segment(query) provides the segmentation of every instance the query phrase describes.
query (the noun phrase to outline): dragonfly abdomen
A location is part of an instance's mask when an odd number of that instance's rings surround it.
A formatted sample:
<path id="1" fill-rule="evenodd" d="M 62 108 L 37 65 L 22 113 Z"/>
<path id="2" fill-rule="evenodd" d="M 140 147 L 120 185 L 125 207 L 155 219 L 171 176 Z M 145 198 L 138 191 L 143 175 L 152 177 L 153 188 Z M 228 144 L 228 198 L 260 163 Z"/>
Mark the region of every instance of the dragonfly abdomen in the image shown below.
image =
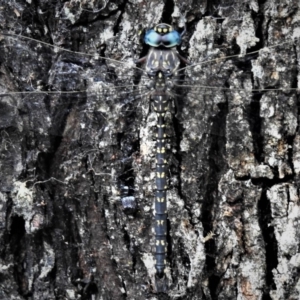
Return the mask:
<path id="1" fill-rule="evenodd" d="M 157 114 L 156 156 L 156 182 L 155 205 L 155 252 L 155 257 L 156 261 L 155 265 L 157 272 L 158 276 L 163 276 L 166 263 L 167 247 L 167 205 L 166 198 L 167 184 L 167 180 L 166 176 L 168 167 L 167 163 L 166 152 L 166 144 L 165 121 L 165 115 L 168 110 L 168 97 L 166 94 L 155 97 L 154 102 L 154 109 Z"/>

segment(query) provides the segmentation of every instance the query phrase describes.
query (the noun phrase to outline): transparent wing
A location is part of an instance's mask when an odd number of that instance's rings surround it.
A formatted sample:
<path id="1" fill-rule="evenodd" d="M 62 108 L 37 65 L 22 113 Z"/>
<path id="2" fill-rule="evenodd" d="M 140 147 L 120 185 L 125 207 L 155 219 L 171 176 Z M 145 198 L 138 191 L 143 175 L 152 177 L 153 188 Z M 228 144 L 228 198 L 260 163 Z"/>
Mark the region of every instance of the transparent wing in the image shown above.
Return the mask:
<path id="1" fill-rule="evenodd" d="M 1 105 L 7 112 L 8 119 L 2 122 L 15 122 L 23 130 L 27 130 L 30 134 L 46 136 L 40 146 L 44 149 L 53 145 L 46 137 L 49 132 L 53 138 L 67 139 L 74 143 L 85 144 L 87 131 L 98 137 L 99 145 L 86 145 L 86 152 L 99 146 L 102 150 L 109 144 L 121 145 L 128 158 L 134 151 L 132 145 L 137 145 L 140 137 L 139 128 L 144 126 L 146 117 L 149 113 L 149 91 L 147 87 L 147 76 L 142 69 L 131 63 L 100 56 L 103 52 L 102 46 L 95 47 L 91 45 L 69 50 L 62 46 L 52 46 L 48 43 L 11 35 L 3 35 L 2 46 L 4 75 L 7 83 L 1 92 Z M 227 135 L 227 139 L 243 139 L 240 144 L 245 145 L 251 140 L 238 135 L 239 129 L 249 127 L 249 136 L 258 134 L 260 120 L 265 112 L 258 107 L 272 98 L 287 97 L 298 89 L 289 84 L 291 76 L 296 78 L 296 71 L 294 67 L 280 73 L 282 61 L 278 55 L 274 57 L 274 52 L 280 53 L 276 47 L 272 50 L 262 50 L 257 60 L 255 52 L 243 57 L 236 55 L 227 57 L 220 51 L 208 57 L 200 53 L 197 61 L 181 69 L 181 75 L 172 92 L 175 104 L 176 115 L 183 128 L 183 138 L 180 146 L 182 151 L 188 151 L 192 146 L 191 141 L 198 142 L 203 139 L 208 139 L 208 135 L 225 136 L 229 126 L 232 137 Z M 13 58 L 17 56 L 23 57 L 21 65 Z M 17 110 L 22 112 L 19 119 L 14 119 Z M 269 66 L 264 72 L 260 72 L 265 65 Z M 41 124 L 40 113 L 45 115 Z M 295 107 L 290 105 L 290 111 Z"/>
<path id="2" fill-rule="evenodd" d="M 71 149 L 76 149 L 78 157 L 85 157 L 87 153 L 101 153 L 112 164 L 106 168 L 101 167 L 101 173 L 92 162 L 87 162 L 92 173 L 110 179 L 117 177 L 112 174 L 112 167 L 115 163 L 119 174 L 125 174 L 126 178 L 130 178 L 131 166 L 126 163 L 132 160 L 131 156 L 138 148 L 139 128 L 145 114 L 145 107 L 149 107 L 147 96 L 149 91 L 142 82 L 143 78 L 141 70 L 130 64 L 109 60 L 92 53 L 77 53 L 37 41 L 11 36 L 4 36 L 1 43 L 2 57 L 2 82 L 6 83 L 1 87 L 0 105 L 5 117 L 1 121 L 1 128 L 18 128 L 18 133 L 22 138 L 23 146 L 29 149 L 33 155 L 45 156 L 44 161 L 49 159 L 53 153 L 60 152 L 62 158 L 67 157 Z M 22 65 L 18 64 L 14 57 L 22 57 Z M 7 136 L 13 134 L 7 131 Z M 113 147 L 114 151 L 107 151 Z M 46 175 L 39 179 L 44 180 Z"/>
<path id="3" fill-rule="evenodd" d="M 93 111 L 97 120 L 101 117 L 114 123 L 118 118 L 125 117 L 137 110 L 130 107 L 135 100 L 147 96 L 148 91 L 144 85 L 135 83 L 141 80 L 142 71 L 132 65 L 100 57 L 96 54 L 76 52 L 67 50 L 27 38 L 22 38 L 8 35 L 2 40 L 3 59 L 5 71 L 3 74 L 7 76 L 7 81 L 14 82 L 14 86 L 7 84 L 3 86 L 1 92 L 2 104 L 28 113 L 28 120 L 33 122 L 30 130 L 41 133 L 45 130 L 51 130 L 53 135 L 62 136 L 64 129 L 63 118 L 74 109 L 78 111 L 89 113 Z M 44 124 L 34 124 L 35 114 L 45 114 Z M 13 58 L 17 56 L 23 57 L 21 66 Z M 53 124 L 49 125 L 50 119 Z"/>
<path id="4" fill-rule="evenodd" d="M 136 112 L 142 101 L 148 101 L 147 77 L 143 70 L 130 63 L 99 56 L 100 49 L 90 48 L 85 52 L 75 51 L 60 47 L 28 38 L 8 34 L 4 36 L 2 47 L 4 53 L 3 57 L 4 65 L 18 86 L 13 88 L 8 85 L 2 90 L 2 96 L 18 97 L 21 107 L 25 110 L 31 104 L 36 105 L 35 109 L 28 108 L 31 114 L 35 110 L 43 110 L 39 103 L 45 102 L 45 107 L 59 118 L 68 113 L 74 105 L 77 110 L 95 111 L 104 118 L 106 113 L 111 112 L 111 117 L 128 117 L 128 114 Z M 214 57 L 210 57 L 202 61 L 194 63 L 181 69 L 182 76 L 177 82 L 173 93 L 179 114 L 183 113 L 187 103 L 185 97 L 187 93 L 192 105 L 200 105 L 206 111 L 218 111 L 217 106 L 226 103 L 228 98 L 234 98 L 233 102 L 244 95 L 248 100 L 244 105 L 256 102 L 263 93 L 282 91 L 291 92 L 297 90 L 289 85 L 277 75 L 264 74 L 261 78 L 255 77 L 252 70 L 258 69 L 255 63 L 260 64 L 264 62 L 253 62 L 254 53 L 241 58 L 236 55 L 225 57 L 219 54 Z M 62 135 L 62 128 L 57 123 L 51 130 L 54 135 Z M 22 65 L 17 65 L 16 56 L 22 56 Z M 276 73 L 276 67 L 269 68 L 269 73 Z M 45 126 L 32 126 L 39 131 Z M 292 75 L 296 70 L 289 70 Z M 263 59 L 268 59 L 267 53 Z M 255 65 L 249 68 L 252 62 Z M 47 117 L 44 122 L 47 124 Z M 248 67 L 244 71 L 243 67 Z"/>
<path id="5" fill-rule="evenodd" d="M 183 135 L 181 143 L 181 150 L 191 154 L 193 149 L 199 145 L 211 151 L 211 158 L 217 162 L 221 160 L 219 148 L 220 138 L 212 138 L 211 134 L 224 137 L 222 153 L 228 156 L 228 160 L 237 177 L 260 176 L 268 176 L 255 173 L 258 165 L 272 162 L 270 146 L 276 148 L 280 140 L 284 143 L 296 134 L 297 126 L 297 94 L 298 90 L 297 83 L 297 58 L 292 46 L 293 40 L 285 43 L 250 53 L 245 56 L 233 55 L 225 57 L 221 51 L 209 57 L 204 58 L 202 62 L 193 64 L 184 68 L 185 76 L 179 84 L 186 89 L 184 101 L 181 109 L 182 113 Z M 186 166 L 187 172 L 193 172 L 193 165 Z M 285 50 L 289 44 L 292 51 Z M 263 140 L 261 136 L 268 137 L 268 140 Z"/>

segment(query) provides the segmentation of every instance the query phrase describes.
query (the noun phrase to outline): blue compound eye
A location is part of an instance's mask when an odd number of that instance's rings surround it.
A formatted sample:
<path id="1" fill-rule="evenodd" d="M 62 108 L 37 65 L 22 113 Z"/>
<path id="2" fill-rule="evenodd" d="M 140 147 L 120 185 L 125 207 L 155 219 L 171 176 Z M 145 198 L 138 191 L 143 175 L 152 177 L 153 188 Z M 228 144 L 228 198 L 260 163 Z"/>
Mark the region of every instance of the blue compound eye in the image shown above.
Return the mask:
<path id="1" fill-rule="evenodd" d="M 163 36 L 161 36 L 161 41 L 163 45 L 164 46 L 168 48 L 174 47 L 180 44 L 181 42 L 181 38 L 180 34 L 176 31 L 173 31 Z"/>
<path id="2" fill-rule="evenodd" d="M 181 43 L 181 38 L 180 34 L 176 31 L 174 30 L 170 32 L 165 34 L 161 33 L 158 33 L 153 29 L 147 31 L 144 38 L 144 42 L 149 45 L 153 47 L 156 47 L 163 46 L 167 48 L 175 47 Z"/>
<path id="3" fill-rule="evenodd" d="M 148 30 L 145 35 L 144 40 L 145 43 L 153 47 L 157 47 L 160 46 L 161 42 L 161 35 L 156 32 L 155 30 L 151 29 L 152 30 Z"/>

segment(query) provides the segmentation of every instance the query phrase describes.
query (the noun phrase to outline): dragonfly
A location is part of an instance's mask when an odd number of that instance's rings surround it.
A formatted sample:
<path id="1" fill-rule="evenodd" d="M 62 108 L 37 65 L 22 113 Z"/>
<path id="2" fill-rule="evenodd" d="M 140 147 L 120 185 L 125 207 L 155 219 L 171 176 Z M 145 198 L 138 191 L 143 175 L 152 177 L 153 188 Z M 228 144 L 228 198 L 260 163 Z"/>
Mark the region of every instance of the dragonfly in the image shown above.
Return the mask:
<path id="1" fill-rule="evenodd" d="M 141 258 L 149 273 L 156 277 L 156 290 L 166 291 L 166 282 L 161 287 L 156 275 L 166 278 L 172 283 L 172 276 L 167 258 L 171 257 L 172 240 L 179 241 L 178 231 L 187 242 L 184 250 L 190 253 L 189 266 L 194 265 L 187 286 L 192 286 L 197 269 L 195 265 L 204 263 L 196 257 L 204 249 L 203 240 L 196 237 L 197 243 L 188 245 L 188 240 L 195 236 L 195 228 L 201 233 L 203 229 L 200 221 L 200 203 L 205 202 L 199 188 L 200 182 L 207 186 L 205 173 L 210 167 L 207 158 L 216 165 L 225 161 L 220 155 L 227 149 L 230 165 L 237 178 L 255 177 L 255 169 L 261 162 L 258 149 L 262 147 L 259 137 L 252 143 L 252 135 L 257 134 L 256 120 L 267 116 L 270 112 L 267 107 L 271 99 L 288 99 L 290 115 L 294 108 L 297 89 L 281 79 L 274 52 L 292 41 L 242 55 L 237 53 L 227 55 L 225 49 L 212 48 L 213 41 L 206 41 L 198 44 L 200 50 L 190 54 L 190 64 L 182 59 L 176 70 L 179 74 L 173 82 L 173 70 L 166 78 L 170 79 L 170 97 L 174 100 L 166 112 L 163 123 L 156 115 L 155 106 L 149 98 L 152 89 L 149 73 L 141 66 L 104 56 L 105 48 L 101 45 L 94 45 L 92 40 L 88 41 L 87 46 L 76 43 L 77 50 L 68 49 L 69 41 L 60 41 L 60 45 L 52 45 L 47 42 L 12 33 L 2 33 L 6 87 L 1 87 L 1 105 L 7 116 L 6 123 L 16 127 L 21 132 L 26 132 L 25 146 L 28 153 L 26 174 L 36 187 L 52 178 L 70 187 L 65 194 L 71 193 L 75 199 L 80 197 L 80 192 L 71 191 L 71 187 L 81 174 L 77 169 L 73 174 L 66 170 L 72 162 L 85 169 L 85 174 L 97 179 L 94 189 L 103 199 L 108 231 L 114 237 L 116 223 L 127 229 L 131 242 L 129 249 L 136 254 L 139 248 Z M 156 242 L 161 239 L 162 245 L 153 254 L 148 224 L 152 223 L 151 211 L 155 190 L 154 180 L 165 186 L 162 175 L 166 176 L 170 172 L 168 190 L 168 208 L 169 220 L 162 214 L 166 222 L 163 235 L 156 226 Z M 123 207 L 130 210 L 126 225 L 123 215 L 117 222 L 112 220 L 109 210 L 117 198 L 123 200 Z M 168 159 L 168 167 L 153 166 L 154 156 L 160 156 L 155 148 L 166 148 L 169 153 L 158 158 L 163 160 Z M 168 124 L 166 141 L 158 147 L 155 127 Z M 134 197 L 120 196 L 120 185 L 133 191 Z M 59 171 L 47 166 L 47 159 L 60 161 Z M 240 145 L 242 155 L 234 153 L 233 141 Z M 177 212 L 182 210 L 181 223 L 174 226 Z M 170 39 L 162 40 L 158 35 L 154 35 L 159 42 L 169 43 Z M 22 57 L 22 65 L 12 58 L 17 55 Z M 171 30 L 169 25 L 163 24 L 157 28 Z M 4 138 L 9 146 L 9 133 L 3 133 Z M 295 69 L 291 68 L 288 76 L 295 76 Z M 45 77 L 36 77 L 41 68 Z M 38 156 L 38 166 L 34 166 L 34 156 Z M 291 127 L 288 135 L 292 136 L 296 129 Z M 197 34 L 192 38 L 197 44 Z M 165 132 L 158 133 L 158 140 Z M 198 176 L 199 168 L 204 175 Z M 150 47 L 154 43 L 150 37 Z M 195 151 L 198 146 L 201 150 Z"/>

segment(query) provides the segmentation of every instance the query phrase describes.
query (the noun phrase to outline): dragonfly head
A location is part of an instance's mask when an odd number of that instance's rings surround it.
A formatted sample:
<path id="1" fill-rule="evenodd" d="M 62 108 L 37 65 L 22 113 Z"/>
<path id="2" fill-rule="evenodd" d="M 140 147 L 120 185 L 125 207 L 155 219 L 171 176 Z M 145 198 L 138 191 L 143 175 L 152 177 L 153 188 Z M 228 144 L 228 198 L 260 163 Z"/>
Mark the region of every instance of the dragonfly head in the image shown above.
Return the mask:
<path id="1" fill-rule="evenodd" d="M 178 46 L 181 42 L 181 38 L 182 34 L 179 34 L 179 32 L 175 30 L 172 26 L 164 23 L 162 23 L 157 25 L 152 29 L 148 30 L 145 34 L 144 38 L 144 42 L 149 45 L 153 47 L 157 47 L 170 48 Z"/>

